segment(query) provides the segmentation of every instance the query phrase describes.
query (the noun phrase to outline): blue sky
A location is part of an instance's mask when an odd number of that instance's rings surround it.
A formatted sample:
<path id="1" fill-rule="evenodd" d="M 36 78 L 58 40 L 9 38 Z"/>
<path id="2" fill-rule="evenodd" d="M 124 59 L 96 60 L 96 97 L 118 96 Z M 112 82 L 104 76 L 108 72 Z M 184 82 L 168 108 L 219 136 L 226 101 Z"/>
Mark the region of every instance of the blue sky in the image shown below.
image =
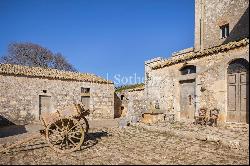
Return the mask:
<path id="1" fill-rule="evenodd" d="M 38 44 L 47 48 L 55 52 L 60 52 L 81 72 L 93 73 L 105 77 L 109 73 L 109 79 L 121 78 L 127 76 L 132 76 L 135 74 L 140 77 L 144 77 L 144 61 L 157 57 L 169 57 L 171 53 L 185 48 L 192 47 L 194 42 L 194 0 L 0 0 L 0 55 L 6 55 L 8 44 L 12 42 L 30 42 Z"/>

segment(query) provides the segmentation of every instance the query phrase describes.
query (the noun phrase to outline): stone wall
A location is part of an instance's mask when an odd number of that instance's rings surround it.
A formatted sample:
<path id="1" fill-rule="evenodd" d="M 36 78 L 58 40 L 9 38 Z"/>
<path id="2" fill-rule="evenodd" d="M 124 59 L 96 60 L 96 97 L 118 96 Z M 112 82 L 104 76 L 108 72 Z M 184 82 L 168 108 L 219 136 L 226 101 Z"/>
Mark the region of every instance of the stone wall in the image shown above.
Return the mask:
<path id="1" fill-rule="evenodd" d="M 195 58 L 168 66 L 155 69 L 152 69 L 154 66 L 161 65 L 158 61 L 156 64 L 151 64 L 151 69 L 148 68 L 147 70 L 148 76 L 145 83 L 145 90 L 146 98 L 152 101 L 159 101 L 160 109 L 165 111 L 166 113 L 171 112 L 175 113 L 177 120 L 180 120 L 180 106 L 181 108 L 180 97 L 181 92 L 180 87 L 180 81 L 183 80 L 195 79 L 196 88 L 195 92 L 197 96 L 196 101 L 197 106 L 196 110 L 202 107 L 210 108 L 218 108 L 220 111 L 219 122 L 226 122 L 227 104 L 227 68 L 229 63 L 233 60 L 239 58 L 243 58 L 249 61 L 249 43 L 248 45 L 223 52 L 220 52 L 212 54 L 211 55 L 198 58 Z M 188 75 L 181 75 L 180 70 L 184 65 L 195 65 L 197 68 L 197 73 Z M 205 91 L 201 92 L 201 87 L 205 88 Z"/>
<path id="2" fill-rule="evenodd" d="M 121 91 L 116 93 L 117 99 L 117 100 L 115 103 L 115 105 L 117 105 L 115 112 L 119 112 L 121 114 L 118 116 L 124 118 L 126 122 L 135 121 L 140 120 L 142 113 L 146 111 L 146 103 L 147 101 L 145 97 L 144 86 L 143 88 L 135 89 L 129 89 Z M 119 104 L 119 108 L 118 106 Z"/>
<path id="3" fill-rule="evenodd" d="M 231 41 L 238 40 L 241 38 L 249 37 L 249 0 L 196 0 L 195 3 L 195 50 L 199 50 L 204 48 L 204 49 L 223 44 L 227 43 Z M 220 30 L 220 26 L 224 25 L 229 23 L 230 34 L 228 38 L 221 39 Z"/>
<path id="4" fill-rule="evenodd" d="M 173 54 L 169 59 L 158 58 L 145 62 L 145 93 L 148 103 L 159 103 L 160 110 L 163 112 L 173 114 L 174 112 L 176 120 L 181 120 L 181 110 L 184 104 L 181 101 L 181 94 L 187 94 L 183 92 L 183 80 L 188 88 L 194 85 L 194 99 L 195 113 L 200 108 L 205 107 L 209 109 L 216 108 L 220 110 L 219 122 L 226 122 L 227 110 L 227 68 L 230 62 L 235 59 L 242 58 L 249 61 L 249 0 L 195 0 L 195 40 L 194 49 L 186 49 Z M 181 75 L 180 69 L 187 65 L 191 65 L 196 66 L 196 74 Z M 220 27 L 229 23 L 229 37 L 222 39 Z"/>
<path id="5" fill-rule="evenodd" d="M 114 85 L 112 84 L 86 82 L 74 80 L 63 80 L 59 79 L 45 78 L 10 74 L 5 74 L 1 73 L 0 76 L 0 116 L 16 124 L 26 124 L 35 121 L 39 120 L 39 96 L 51 96 L 51 110 L 54 111 L 61 107 L 75 103 L 81 101 L 81 88 L 90 88 L 90 108 L 91 113 L 88 118 L 114 118 Z"/>

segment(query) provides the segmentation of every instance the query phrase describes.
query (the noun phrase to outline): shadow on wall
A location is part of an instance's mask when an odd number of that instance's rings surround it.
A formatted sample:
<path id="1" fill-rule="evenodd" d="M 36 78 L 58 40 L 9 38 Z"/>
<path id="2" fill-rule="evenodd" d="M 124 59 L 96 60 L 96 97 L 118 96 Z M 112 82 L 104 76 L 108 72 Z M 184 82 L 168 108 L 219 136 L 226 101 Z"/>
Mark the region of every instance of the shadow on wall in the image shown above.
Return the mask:
<path id="1" fill-rule="evenodd" d="M 19 134 L 26 133 L 27 131 L 24 125 L 17 125 L 7 119 L 1 115 L 0 116 L 0 138 L 12 136 Z"/>
<path id="2" fill-rule="evenodd" d="M 244 38 L 249 37 L 249 7 L 248 7 L 245 12 L 242 16 L 238 22 L 233 28 L 229 35 L 229 37 L 225 40 L 223 44 L 226 44 L 232 41 L 239 40 Z"/>

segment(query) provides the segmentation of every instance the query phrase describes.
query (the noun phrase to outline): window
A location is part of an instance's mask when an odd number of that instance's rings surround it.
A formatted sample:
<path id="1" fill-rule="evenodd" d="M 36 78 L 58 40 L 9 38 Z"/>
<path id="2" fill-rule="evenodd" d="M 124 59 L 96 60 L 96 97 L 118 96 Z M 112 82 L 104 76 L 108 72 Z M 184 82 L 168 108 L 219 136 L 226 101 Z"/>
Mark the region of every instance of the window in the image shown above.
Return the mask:
<path id="1" fill-rule="evenodd" d="M 90 88 L 83 88 L 82 86 L 81 91 L 81 93 L 90 93 Z"/>
<path id="2" fill-rule="evenodd" d="M 222 39 L 225 38 L 229 37 L 229 24 L 225 24 L 227 25 L 224 25 L 220 27 L 221 33 L 221 37 Z"/>
<path id="3" fill-rule="evenodd" d="M 121 96 L 121 100 L 124 100 L 124 97 L 126 96 L 122 95 Z"/>
<path id="4" fill-rule="evenodd" d="M 185 75 L 189 74 L 196 73 L 196 66 L 190 65 L 192 66 L 186 66 L 184 67 L 180 70 L 182 75 Z"/>

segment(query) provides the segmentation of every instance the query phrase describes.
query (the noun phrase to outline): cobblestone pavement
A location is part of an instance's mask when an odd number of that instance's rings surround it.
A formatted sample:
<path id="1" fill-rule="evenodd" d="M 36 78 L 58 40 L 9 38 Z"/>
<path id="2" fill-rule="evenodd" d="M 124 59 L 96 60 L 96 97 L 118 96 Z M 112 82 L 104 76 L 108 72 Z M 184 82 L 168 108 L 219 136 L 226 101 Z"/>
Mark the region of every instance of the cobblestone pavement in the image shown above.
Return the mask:
<path id="1" fill-rule="evenodd" d="M 244 149 L 230 148 L 217 142 L 209 141 L 204 141 L 193 138 L 178 136 L 170 132 L 152 131 L 140 126 L 132 126 L 121 129 L 116 128 L 90 129 L 88 136 L 88 140 L 85 142 L 80 151 L 74 152 L 70 154 L 59 154 L 50 149 L 43 139 L 37 139 L 24 146 L 13 149 L 6 154 L 0 154 L 0 164 L 70 164 L 149 164 L 192 164 L 196 165 L 203 164 L 232 164 L 236 165 L 241 164 L 249 164 L 249 149 Z"/>
<path id="2" fill-rule="evenodd" d="M 151 131 L 166 132 L 170 133 L 179 137 L 192 138 L 199 139 L 197 140 L 202 140 L 219 143 L 225 146 L 229 146 L 230 148 L 243 149 L 248 150 L 249 148 L 249 125 L 247 124 L 227 124 L 216 127 L 207 126 L 195 125 L 191 123 L 183 122 L 168 123 L 164 122 L 158 122 L 160 123 L 150 125 L 146 125 L 142 123 L 138 123 L 134 125 L 145 128 L 146 129 Z"/>

